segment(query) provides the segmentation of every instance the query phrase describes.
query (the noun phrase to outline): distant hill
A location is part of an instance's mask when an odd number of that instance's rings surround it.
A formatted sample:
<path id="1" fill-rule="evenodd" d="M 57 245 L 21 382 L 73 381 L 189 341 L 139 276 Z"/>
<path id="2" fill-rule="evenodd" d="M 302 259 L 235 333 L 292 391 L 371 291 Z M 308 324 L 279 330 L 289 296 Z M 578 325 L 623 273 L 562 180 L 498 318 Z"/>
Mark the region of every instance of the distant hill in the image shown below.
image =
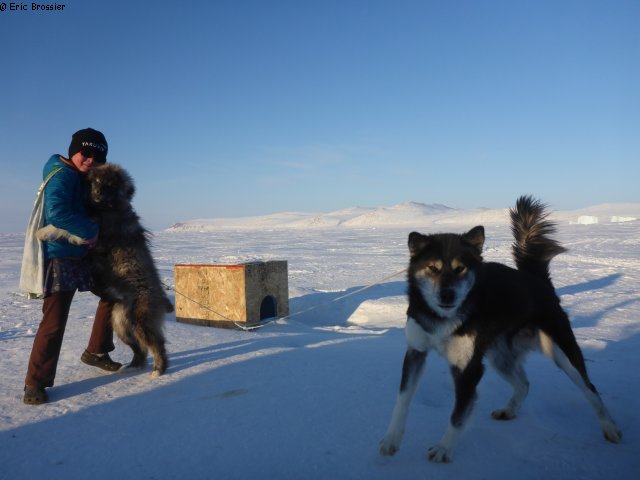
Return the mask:
<path id="1" fill-rule="evenodd" d="M 365 207 L 353 207 L 325 213 L 284 212 L 261 216 L 232 218 L 195 219 L 177 223 L 166 230 L 172 232 L 199 231 L 213 231 L 225 229 L 261 229 L 268 228 L 287 229 L 332 228 L 370 228 L 399 227 L 416 228 L 434 225 L 499 225 L 509 223 L 508 208 L 498 209 L 479 208 L 463 210 L 437 204 L 426 204 L 415 202 L 408 202 L 386 207 L 369 208 Z M 577 210 L 552 212 L 551 219 L 559 223 L 571 224 L 618 223 L 640 221 L 640 204 L 603 204 Z"/>

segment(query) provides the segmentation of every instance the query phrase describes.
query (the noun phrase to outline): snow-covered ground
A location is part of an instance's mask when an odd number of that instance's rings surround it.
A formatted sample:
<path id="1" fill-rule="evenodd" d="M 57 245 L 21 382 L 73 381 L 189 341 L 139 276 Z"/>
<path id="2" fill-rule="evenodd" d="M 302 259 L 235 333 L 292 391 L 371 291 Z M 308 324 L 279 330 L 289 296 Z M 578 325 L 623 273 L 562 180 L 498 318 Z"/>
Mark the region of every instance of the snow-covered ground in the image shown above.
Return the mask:
<path id="1" fill-rule="evenodd" d="M 251 332 L 209 328 L 177 323 L 171 314 L 166 321 L 170 367 L 166 375 L 152 380 L 149 371 L 105 374 L 79 362 L 88 339 L 97 299 L 88 293 L 78 293 L 71 310 L 54 389 L 50 389 L 50 404 L 33 407 L 21 403 L 23 380 L 34 335 L 40 319 L 41 300 L 27 300 L 17 289 L 23 234 L 0 234 L 0 479 L 36 478 L 67 479 L 254 479 L 258 478 L 353 479 L 455 478 L 476 479 L 640 479 L 640 425 L 636 415 L 640 396 L 640 205 L 610 205 L 553 214 L 559 225 L 558 237 L 570 251 L 552 261 L 552 276 L 585 354 L 591 377 L 625 435 L 621 444 L 613 445 L 603 440 L 596 418 L 579 391 L 553 364 L 540 355 L 531 355 L 527 366 L 532 388 L 519 417 L 511 422 L 495 422 L 488 413 L 505 402 L 511 389 L 489 369 L 481 383 L 475 413 L 449 465 L 432 464 L 426 460 L 426 450 L 442 436 L 452 407 L 453 393 L 447 364 L 432 354 L 410 413 L 402 449 L 393 457 L 380 457 L 376 447 L 386 428 L 398 388 L 404 351 L 405 283 L 402 275 L 340 300 L 335 299 L 403 269 L 408 261 L 406 242 L 409 231 L 462 231 L 480 222 L 487 226 L 486 260 L 510 263 L 510 233 L 505 210 L 464 211 L 412 203 L 380 209 L 349 209 L 329 214 L 287 214 L 249 219 L 188 221 L 168 231 L 154 233 L 153 250 L 164 282 L 172 286 L 174 263 L 233 263 L 253 260 L 288 259 L 291 318 Z M 119 340 L 113 358 L 126 363 L 131 355 Z"/>

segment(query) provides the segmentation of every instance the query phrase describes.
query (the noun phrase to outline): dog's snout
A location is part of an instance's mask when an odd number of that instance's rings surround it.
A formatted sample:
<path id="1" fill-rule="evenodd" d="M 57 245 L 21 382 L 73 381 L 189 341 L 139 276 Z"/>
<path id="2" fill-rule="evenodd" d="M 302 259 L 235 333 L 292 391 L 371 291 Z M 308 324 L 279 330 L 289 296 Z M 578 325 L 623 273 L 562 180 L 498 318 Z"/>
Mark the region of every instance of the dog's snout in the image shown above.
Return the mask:
<path id="1" fill-rule="evenodd" d="M 450 288 L 445 288 L 440 291 L 440 299 L 442 304 L 446 305 L 450 305 L 454 303 L 456 297 L 455 290 L 454 290 Z"/>

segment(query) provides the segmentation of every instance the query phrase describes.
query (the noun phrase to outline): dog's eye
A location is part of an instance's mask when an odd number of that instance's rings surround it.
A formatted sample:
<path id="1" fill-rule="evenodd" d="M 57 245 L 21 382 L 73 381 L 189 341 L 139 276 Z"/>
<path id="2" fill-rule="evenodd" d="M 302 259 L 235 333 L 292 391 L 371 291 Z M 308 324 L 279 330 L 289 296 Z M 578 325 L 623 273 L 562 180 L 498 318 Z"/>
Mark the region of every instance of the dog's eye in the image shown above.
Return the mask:
<path id="1" fill-rule="evenodd" d="M 438 266 L 434 264 L 430 265 L 428 265 L 428 269 L 430 273 L 435 274 L 439 274 L 440 272 L 440 268 L 438 268 Z"/>
<path id="2" fill-rule="evenodd" d="M 453 270 L 456 275 L 462 275 L 467 272 L 465 271 L 467 270 L 465 266 L 461 265 L 457 265 Z"/>

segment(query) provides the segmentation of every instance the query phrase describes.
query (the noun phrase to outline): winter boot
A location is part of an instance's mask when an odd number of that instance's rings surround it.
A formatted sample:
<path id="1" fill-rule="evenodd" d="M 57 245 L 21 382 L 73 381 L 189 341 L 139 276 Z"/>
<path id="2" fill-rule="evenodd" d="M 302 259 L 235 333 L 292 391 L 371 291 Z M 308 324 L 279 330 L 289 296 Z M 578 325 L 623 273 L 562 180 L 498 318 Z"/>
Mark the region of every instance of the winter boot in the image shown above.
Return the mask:
<path id="1" fill-rule="evenodd" d="M 106 371 L 114 372 L 120 370 L 122 363 L 114 362 L 107 353 L 100 355 L 96 355 L 89 352 L 85 350 L 81 357 L 81 361 L 86 364 L 92 366 L 102 369 Z"/>
<path id="2" fill-rule="evenodd" d="M 24 396 L 23 401 L 25 404 L 36 405 L 43 404 L 48 402 L 48 396 L 44 388 L 42 387 L 25 385 L 24 390 Z"/>

